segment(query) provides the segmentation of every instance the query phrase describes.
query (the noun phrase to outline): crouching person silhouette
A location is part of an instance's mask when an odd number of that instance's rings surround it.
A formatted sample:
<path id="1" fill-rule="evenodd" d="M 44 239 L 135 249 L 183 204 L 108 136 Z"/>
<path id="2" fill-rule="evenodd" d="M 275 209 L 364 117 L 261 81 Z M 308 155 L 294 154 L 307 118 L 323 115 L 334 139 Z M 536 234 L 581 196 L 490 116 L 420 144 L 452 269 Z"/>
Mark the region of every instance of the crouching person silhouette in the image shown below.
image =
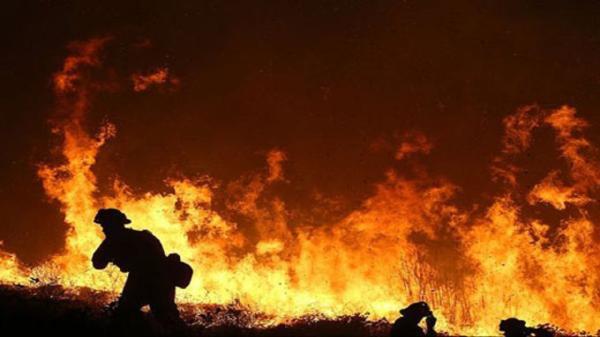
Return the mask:
<path id="1" fill-rule="evenodd" d="M 509 318 L 501 321 L 499 326 L 499 330 L 502 331 L 505 337 L 525 337 L 530 336 L 530 330 L 526 326 L 526 322 L 522 320 L 515 318 Z"/>
<path id="2" fill-rule="evenodd" d="M 427 303 L 423 302 L 416 302 L 401 310 L 402 317 L 396 320 L 392 327 L 390 334 L 390 337 L 431 337 L 438 336 L 434 328 L 436 320 Z M 426 318 L 427 333 L 423 331 L 419 324 L 423 318 Z"/>
<path id="3" fill-rule="evenodd" d="M 180 262 L 178 254 L 172 254 L 167 257 L 159 240 L 148 230 L 139 231 L 124 227 L 131 222 L 125 214 L 116 209 L 100 209 L 93 222 L 100 224 L 105 235 L 105 239 L 100 245 L 93 255 L 92 260 L 94 268 L 103 269 L 111 262 L 128 275 L 125 285 L 114 312 L 114 323 L 117 329 L 131 329 L 141 315 L 140 310 L 144 305 L 149 305 L 152 313 L 165 332 L 179 332 L 185 329 L 185 325 L 181 319 L 175 301 L 175 286 L 186 288 L 190 281 L 192 273 L 191 266 Z"/>
<path id="4" fill-rule="evenodd" d="M 527 337 L 531 336 L 540 337 L 552 337 L 556 334 L 551 330 L 546 327 L 542 327 L 534 328 L 526 326 L 526 321 L 516 318 L 512 317 L 501 321 L 499 326 L 499 330 L 502 331 L 505 337 Z"/>

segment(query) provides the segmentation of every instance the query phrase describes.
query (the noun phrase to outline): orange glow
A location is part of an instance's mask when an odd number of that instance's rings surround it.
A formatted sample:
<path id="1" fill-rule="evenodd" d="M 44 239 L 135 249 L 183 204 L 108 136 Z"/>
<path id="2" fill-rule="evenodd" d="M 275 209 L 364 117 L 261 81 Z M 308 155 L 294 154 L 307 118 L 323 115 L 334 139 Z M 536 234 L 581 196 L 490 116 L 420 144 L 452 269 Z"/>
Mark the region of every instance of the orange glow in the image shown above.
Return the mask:
<path id="1" fill-rule="evenodd" d="M 427 138 L 424 134 L 416 132 L 412 132 L 406 134 L 396 153 L 395 157 L 397 160 L 401 160 L 412 154 L 416 153 L 420 153 L 427 154 L 433 149 L 433 145 Z"/>

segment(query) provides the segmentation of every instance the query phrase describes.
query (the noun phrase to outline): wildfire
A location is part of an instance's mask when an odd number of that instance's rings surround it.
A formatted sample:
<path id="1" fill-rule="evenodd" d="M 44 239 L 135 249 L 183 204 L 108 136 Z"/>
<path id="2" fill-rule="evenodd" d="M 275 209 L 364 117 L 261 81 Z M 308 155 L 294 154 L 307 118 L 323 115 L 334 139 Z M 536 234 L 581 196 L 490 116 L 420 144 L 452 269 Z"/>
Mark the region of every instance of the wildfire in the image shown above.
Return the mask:
<path id="1" fill-rule="evenodd" d="M 56 123 L 55 131 L 62 139 L 62 164 L 41 164 L 38 173 L 48 197 L 58 201 L 69 229 L 64 250 L 36 269 L 59 268 L 60 284 L 70 288 L 87 287 L 118 292 L 124 279 L 121 274 L 94 271 L 89 259 L 103 237 L 91 222 L 97 209 L 104 207 L 120 207 L 133 221 L 132 228 L 147 228 L 160 238 L 167 252 L 177 252 L 193 266 L 196 275 L 188 289 L 178 292 L 179 300 L 197 303 L 228 303 L 237 300 L 280 321 L 311 313 L 332 316 L 367 311 L 371 318 L 395 319 L 399 308 L 418 300 L 426 300 L 439 316 L 440 330 L 472 334 L 496 334 L 499 320 L 514 315 L 533 323 L 549 322 L 570 330 L 596 331 L 600 326 L 600 250 L 597 246 L 598 231 L 585 208 L 595 204 L 600 180 L 600 166 L 596 148 L 583 134 L 588 125 L 570 106 L 547 111 L 535 106 L 524 107 L 504 119 L 505 133 L 500 153 L 490 169 L 504 189 L 483 212 L 460 208 L 452 200 L 460 188 L 441 177 L 407 178 L 391 169 L 361 206 L 336 223 L 290 226 L 285 201 L 265 193 L 273 184 L 294 182 L 286 180 L 283 163 L 288 158 L 284 151 L 275 148 L 267 153 L 265 170 L 252 173 L 221 189 L 210 177 L 168 179 L 169 193 L 133 193 L 127 183 L 116 178 L 111 193 L 99 193 L 93 168 L 96 158 L 104 143 L 117 134 L 113 124 L 102 125 L 96 135 L 89 134 L 82 125 L 95 90 L 102 88 L 90 85 L 88 69 L 101 66 L 99 52 L 110 39 L 104 38 L 74 44 L 62 70 L 53 76 L 60 108 L 68 111 L 68 117 Z M 554 134 L 558 150 L 566 165 L 564 170 L 552 170 L 523 196 L 518 191 L 520 169 L 513 160 L 530 148 L 536 129 L 549 128 Z M 238 226 L 213 208 L 213 201 L 219 193 L 226 193 L 228 209 L 252 219 L 259 239 L 246 237 Z M 0 282 L 25 283 L 32 270 L 20 264 L 15 255 L 0 253 Z M 407 133 L 407 138 L 396 152 L 396 159 L 401 160 L 414 153 L 428 154 L 435 145 L 422 133 Z M 563 214 L 560 226 L 554 232 L 540 219 L 522 216 L 522 208 L 540 204 L 551 206 Z M 167 82 L 167 72 L 136 77 L 142 89 Z M 567 207 L 577 212 L 564 212 Z"/>

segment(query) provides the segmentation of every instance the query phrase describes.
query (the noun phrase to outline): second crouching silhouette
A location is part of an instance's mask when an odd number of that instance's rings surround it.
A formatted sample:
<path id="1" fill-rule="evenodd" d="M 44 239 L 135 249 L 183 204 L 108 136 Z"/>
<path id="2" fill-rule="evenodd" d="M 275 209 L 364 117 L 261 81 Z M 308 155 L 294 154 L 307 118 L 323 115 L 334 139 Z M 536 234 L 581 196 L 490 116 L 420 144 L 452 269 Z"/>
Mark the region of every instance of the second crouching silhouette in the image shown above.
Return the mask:
<path id="1" fill-rule="evenodd" d="M 391 329 L 390 337 L 431 337 L 438 336 L 434 328 L 437 320 L 430 309 L 427 303 L 423 302 L 416 302 L 401 310 L 400 311 L 402 317 L 396 320 Z M 426 320 L 426 332 L 418 325 L 424 317 Z"/>

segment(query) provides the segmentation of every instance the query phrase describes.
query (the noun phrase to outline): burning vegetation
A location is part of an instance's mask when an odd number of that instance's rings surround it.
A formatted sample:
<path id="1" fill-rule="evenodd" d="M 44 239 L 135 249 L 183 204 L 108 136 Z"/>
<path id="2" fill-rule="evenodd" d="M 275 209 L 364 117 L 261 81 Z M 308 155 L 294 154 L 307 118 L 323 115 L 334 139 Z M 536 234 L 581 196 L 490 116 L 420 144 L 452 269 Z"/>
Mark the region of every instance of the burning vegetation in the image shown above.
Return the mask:
<path id="1" fill-rule="evenodd" d="M 122 287 L 124 278 L 118 271 L 102 272 L 94 271 L 89 259 L 103 237 L 92 221 L 98 208 L 119 207 L 133 220 L 132 228 L 148 229 L 160 238 L 167 252 L 176 252 L 196 270 L 190 287 L 178 293 L 178 300 L 186 309 L 187 318 L 210 326 L 216 312 L 209 307 L 230 308 L 238 304 L 248 318 L 237 323 L 243 328 L 271 327 L 315 316 L 325 321 L 339 317 L 377 331 L 378 322 L 395 320 L 399 309 L 414 301 L 427 301 L 438 315 L 438 329 L 454 334 L 495 335 L 500 320 L 514 315 L 534 324 L 548 323 L 572 332 L 596 332 L 600 327 L 600 257 L 598 225 L 591 219 L 590 209 L 597 206 L 600 178 L 598 148 L 585 137 L 591 126 L 569 106 L 547 109 L 535 105 L 522 107 L 505 118 L 501 149 L 489 168 L 499 188 L 490 205 L 465 207 L 453 201 L 461 186 L 422 170 L 410 177 L 390 168 L 362 205 L 336 222 L 290 226 L 285 201 L 266 191 L 278 184 L 294 184 L 285 178 L 286 149 L 273 149 L 266 154 L 264 170 L 250 173 L 224 186 L 207 176 L 179 178 L 165 177 L 170 193 L 136 193 L 125 181 L 115 178 L 110 191 L 99 191 L 93 167 L 104 144 L 117 135 L 118 124 L 105 123 L 93 134 L 86 129 L 86 114 L 98 92 L 118 89 L 117 84 L 97 80 L 94 75 L 102 69 L 102 51 L 113 39 L 99 38 L 73 44 L 61 70 L 53 76 L 59 114 L 52 121 L 53 132 L 62 139 L 60 163 L 40 163 L 38 174 L 47 196 L 59 203 L 68 229 L 64 250 L 38 266 L 24 266 L 15 255 L 0 251 L 0 282 L 33 288 L 42 285 L 58 286 L 74 300 L 95 293 L 100 306 L 110 303 Z M 549 168 L 545 177 L 531 186 L 522 186 L 521 177 L 527 168 L 519 166 L 521 156 L 526 156 L 539 131 L 552 132 L 561 162 L 558 168 Z M 397 160 L 409 160 L 412 155 L 426 155 L 435 149 L 435 143 L 424 134 L 409 131 L 394 155 Z M 178 86 L 181 82 L 165 67 L 147 73 L 130 75 L 136 92 L 163 85 Z M 228 210 L 251 220 L 258 237 L 248 237 L 230 217 L 214 209 L 213 202 L 217 197 L 226 199 Z M 550 226 L 544 219 L 522 214 L 525 208 L 550 207 L 561 217 L 559 226 Z"/>

